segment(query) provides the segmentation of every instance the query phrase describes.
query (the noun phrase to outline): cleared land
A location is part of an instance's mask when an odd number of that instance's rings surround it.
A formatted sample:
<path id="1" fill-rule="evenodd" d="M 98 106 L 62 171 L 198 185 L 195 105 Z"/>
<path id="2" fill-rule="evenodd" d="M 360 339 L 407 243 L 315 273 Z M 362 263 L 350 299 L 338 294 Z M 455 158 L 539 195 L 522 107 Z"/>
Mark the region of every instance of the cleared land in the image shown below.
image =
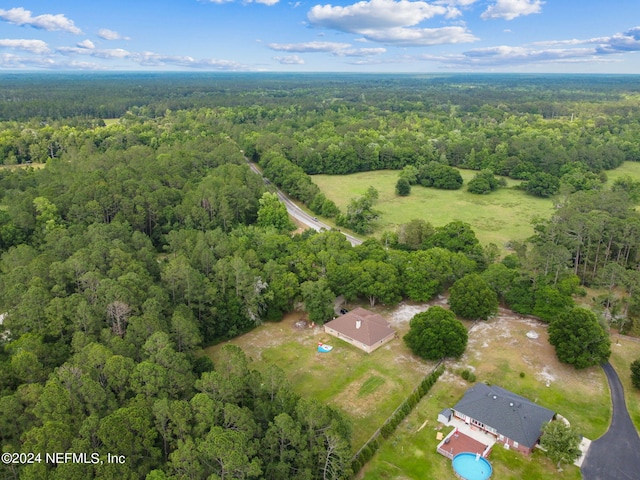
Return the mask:
<path id="1" fill-rule="evenodd" d="M 370 354 L 364 352 L 323 332 L 322 328 L 302 328 L 295 326 L 303 314 L 297 313 L 286 316 L 280 323 L 267 323 L 246 334 L 231 341 L 242 348 L 253 361 L 253 367 L 259 370 L 269 364 L 275 364 L 285 371 L 295 391 L 306 396 L 311 396 L 340 409 L 350 418 L 354 425 L 353 440 L 354 453 L 365 442 L 432 368 L 434 364 L 425 363 L 415 358 L 405 346 L 401 339 L 396 339 Z M 334 346 L 331 353 L 317 353 L 318 341 Z M 215 362 L 222 344 L 205 349 Z M 401 336 L 408 329 L 408 325 L 397 324 Z"/>
<path id="2" fill-rule="evenodd" d="M 449 362 L 447 371 L 363 470 L 359 478 L 374 479 L 417 479 L 432 478 L 451 479 L 455 478 L 450 461 L 435 452 L 437 430 L 449 431 L 436 422 L 438 412 L 445 407 L 454 405 L 470 385 L 460 377 L 459 372 L 465 368 L 474 371 L 478 380 L 498 385 L 520 394 L 562 414 L 588 438 L 596 438 L 606 431 L 610 418 L 610 399 L 605 377 L 599 367 L 578 371 L 557 361 L 553 349 L 548 343 L 545 325 L 534 319 L 517 316 L 503 309 L 498 317 L 486 323 L 477 323 L 471 330 L 467 352 L 458 363 Z M 493 478 L 508 479 L 581 479 L 580 471 L 573 465 L 560 474 L 540 450 L 529 457 L 495 446 L 489 459 L 494 469 Z M 528 338 L 526 334 L 532 330 L 540 336 L 536 339 Z M 426 426 L 419 430 L 426 420 Z"/>
<path id="3" fill-rule="evenodd" d="M 441 226 L 455 220 L 467 222 L 472 226 L 482 244 L 493 243 L 502 248 L 511 240 L 523 241 L 534 233 L 530 221 L 535 217 L 549 218 L 553 210 L 553 200 L 534 197 L 513 188 L 519 181 L 507 179 L 507 187 L 487 195 L 474 195 L 466 191 L 466 184 L 478 172 L 467 170 L 459 170 L 465 182 L 463 189 L 452 191 L 414 186 L 409 197 L 399 197 L 394 193 L 399 171 L 385 171 L 366 172 L 341 176 L 316 175 L 312 178 L 324 194 L 332 200 L 344 211 L 351 198 L 363 195 L 370 185 L 375 187 L 379 192 L 379 200 L 374 207 L 382 213 L 377 223 L 377 233 L 387 230 L 392 230 L 395 226 L 417 218 L 425 219 L 435 226 Z"/>
<path id="4" fill-rule="evenodd" d="M 437 414 L 445 407 L 454 405 L 470 385 L 459 376 L 464 368 L 474 371 L 478 380 L 496 384 L 520 394 L 562 414 L 586 437 L 594 439 L 606 432 L 610 418 L 610 399 L 605 376 L 598 367 L 578 371 L 557 361 L 553 348 L 548 343 L 546 325 L 532 318 L 522 317 L 502 309 L 497 317 L 488 322 L 465 323 L 471 329 L 468 351 L 458 362 L 448 362 L 447 371 L 367 466 L 365 470 L 367 479 L 397 479 L 454 478 L 451 462 L 435 452 L 436 444 Z M 294 326 L 302 314 L 291 314 L 279 323 L 269 323 L 230 342 L 240 346 L 253 360 L 253 367 L 259 370 L 271 362 L 283 368 L 297 392 L 317 398 L 339 408 L 352 420 L 354 427 L 353 447 L 356 451 L 382 423 L 433 365 L 419 360 L 408 351 L 400 339 L 396 339 L 370 355 L 323 333 L 320 329 L 301 328 Z M 494 478 L 533 479 L 580 479 L 578 468 L 570 467 L 560 474 L 540 451 L 528 458 L 496 447 L 490 458 L 495 471 Z M 404 303 L 395 308 L 379 309 L 399 332 L 400 338 L 408 329 L 408 321 L 417 313 L 426 309 L 428 305 Z M 335 346 L 330 354 L 316 353 L 318 340 Z M 205 350 L 215 362 L 221 344 Z M 531 330 L 539 334 L 536 340 L 526 336 Z M 447 305 L 444 298 L 429 303 Z"/>
<path id="5" fill-rule="evenodd" d="M 325 195 L 332 200 L 344 211 L 351 198 L 363 195 L 369 186 L 373 186 L 379 191 L 380 197 L 375 208 L 381 212 L 381 218 L 376 222 L 378 235 L 385 230 L 391 230 L 397 225 L 418 218 L 428 221 L 435 226 L 441 226 L 455 220 L 459 220 L 469 223 L 473 228 L 482 244 L 494 243 L 502 249 L 509 240 L 523 241 L 534 233 L 530 221 L 536 217 L 548 218 L 553 211 L 554 203 L 552 199 L 545 199 L 534 197 L 512 187 L 522 182 L 506 178 L 507 187 L 487 195 L 476 195 L 466 192 L 466 186 L 477 172 L 459 169 L 464 181 L 463 189 L 450 191 L 414 186 L 409 197 L 400 197 L 395 194 L 395 187 L 399 172 L 390 170 L 367 172 L 341 176 L 321 175 L 313 175 L 313 180 Z M 626 162 L 617 169 L 606 172 L 608 177 L 607 188 L 618 178 L 629 174 L 633 179 L 640 180 L 640 162 Z"/>

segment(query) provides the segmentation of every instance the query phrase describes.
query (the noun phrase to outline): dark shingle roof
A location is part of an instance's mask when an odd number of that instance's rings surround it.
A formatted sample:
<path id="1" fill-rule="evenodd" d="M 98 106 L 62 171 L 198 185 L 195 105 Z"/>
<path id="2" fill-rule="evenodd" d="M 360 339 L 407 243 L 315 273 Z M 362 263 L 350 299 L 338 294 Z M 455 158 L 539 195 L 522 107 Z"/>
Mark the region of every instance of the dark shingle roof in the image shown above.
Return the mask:
<path id="1" fill-rule="evenodd" d="M 380 315 L 359 307 L 327 323 L 326 326 L 368 346 L 371 346 L 395 333 L 393 329 L 385 319 Z"/>
<path id="2" fill-rule="evenodd" d="M 470 417 L 488 426 L 495 428 L 498 433 L 532 449 L 540 436 L 542 427 L 554 417 L 555 412 L 540 406 L 523 397 L 496 386 L 489 386 L 482 383 L 478 383 L 466 391 L 463 397 L 452 409 Z"/>

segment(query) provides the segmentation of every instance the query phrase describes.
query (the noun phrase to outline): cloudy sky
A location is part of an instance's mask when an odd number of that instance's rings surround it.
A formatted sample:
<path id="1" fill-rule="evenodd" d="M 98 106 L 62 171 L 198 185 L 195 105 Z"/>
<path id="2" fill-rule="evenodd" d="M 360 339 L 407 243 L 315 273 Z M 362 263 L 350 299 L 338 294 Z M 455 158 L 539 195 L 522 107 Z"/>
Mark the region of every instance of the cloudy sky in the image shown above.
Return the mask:
<path id="1" fill-rule="evenodd" d="M 2 0 L 0 11 L 0 70 L 140 70 L 336 72 L 471 72 L 640 73 L 640 0 L 331 0 L 327 3 L 317 0 L 122 0 L 94 1 L 90 0 L 22 1 Z"/>

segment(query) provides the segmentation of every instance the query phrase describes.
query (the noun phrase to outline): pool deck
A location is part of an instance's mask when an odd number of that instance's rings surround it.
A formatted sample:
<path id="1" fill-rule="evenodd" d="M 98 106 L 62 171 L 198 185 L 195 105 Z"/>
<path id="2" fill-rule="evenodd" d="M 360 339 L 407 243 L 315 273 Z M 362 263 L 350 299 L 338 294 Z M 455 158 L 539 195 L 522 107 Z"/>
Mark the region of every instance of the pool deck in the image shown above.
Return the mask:
<path id="1" fill-rule="evenodd" d="M 452 419 L 447 425 L 453 427 L 449 434 L 439 444 L 437 448 L 437 452 L 451 459 L 459 453 L 467 452 L 481 455 L 486 458 L 490 453 L 493 446 L 496 442 L 496 438 L 492 435 L 470 426 L 456 419 Z"/>
<path id="2" fill-rule="evenodd" d="M 453 458 L 460 453 L 468 453 L 478 455 L 487 458 L 496 442 L 496 437 L 483 431 L 478 428 L 467 424 L 452 416 L 451 418 L 445 425 L 452 428 L 450 431 L 437 446 L 437 452 L 453 461 Z M 454 466 L 454 472 L 457 478 L 465 479 L 456 470 Z"/>

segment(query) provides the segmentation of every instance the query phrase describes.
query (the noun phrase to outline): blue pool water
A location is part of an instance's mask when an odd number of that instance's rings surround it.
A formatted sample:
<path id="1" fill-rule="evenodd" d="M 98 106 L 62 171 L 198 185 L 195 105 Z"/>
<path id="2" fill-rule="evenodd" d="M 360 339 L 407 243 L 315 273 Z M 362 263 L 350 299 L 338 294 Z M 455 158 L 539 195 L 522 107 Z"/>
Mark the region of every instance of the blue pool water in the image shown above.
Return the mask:
<path id="1" fill-rule="evenodd" d="M 481 457 L 477 458 L 477 455 L 472 453 L 460 453 L 453 458 L 453 468 L 458 475 L 466 480 L 486 480 L 492 475 L 492 468 L 489 462 L 485 458 Z"/>

